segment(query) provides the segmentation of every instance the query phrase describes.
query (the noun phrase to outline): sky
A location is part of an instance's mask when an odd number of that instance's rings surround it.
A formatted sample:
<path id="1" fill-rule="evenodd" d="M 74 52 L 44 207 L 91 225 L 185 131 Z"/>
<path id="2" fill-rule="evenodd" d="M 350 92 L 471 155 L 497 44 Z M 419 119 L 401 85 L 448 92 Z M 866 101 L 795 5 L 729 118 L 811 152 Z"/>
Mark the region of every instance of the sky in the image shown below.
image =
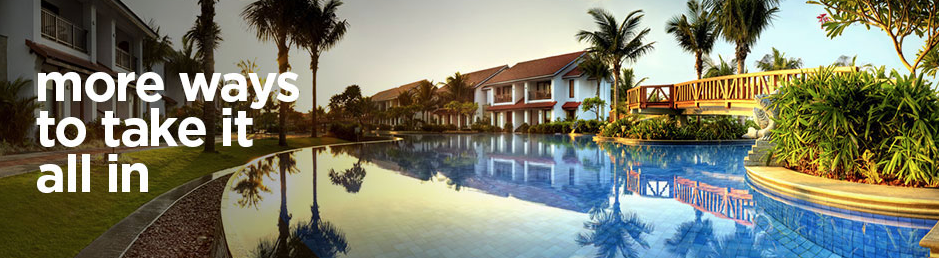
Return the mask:
<path id="1" fill-rule="evenodd" d="M 693 54 L 682 51 L 671 34 L 664 32 L 667 20 L 686 11 L 685 1 L 675 0 L 642 1 L 634 0 L 345 0 L 337 15 L 351 24 L 344 39 L 320 58 L 317 87 L 317 105 L 326 107 L 330 96 L 339 93 L 347 86 L 355 84 L 367 95 L 423 79 L 439 82 L 456 72 L 466 73 L 482 69 L 583 50 L 588 45 L 577 41 L 574 35 L 581 30 L 595 30 L 596 26 L 587 12 L 590 8 L 604 8 L 622 20 L 630 11 L 642 9 L 645 13 L 641 27 L 652 29 L 646 41 L 654 42 L 655 50 L 634 63 L 627 64 L 641 77 L 649 77 L 645 84 L 672 84 L 695 79 Z M 867 64 L 905 70 L 885 33 L 877 28 L 867 29 L 856 24 L 834 39 L 828 38 L 815 17 L 824 12 L 824 8 L 795 0 L 781 0 L 779 14 L 753 47 L 746 61 L 749 71 L 756 71 L 754 63 L 776 46 L 788 56 L 802 58 L 805 68 L 832 64 L 841 55 L 858 56 L 858 64 Z M 223 40 L 216 54 L 216 72 L 239 72 L 235 64 L 240 60 L 257 60 L 261 73 L 276 72 L 275 48 L 272 42 L 260 42 L 239 14 L 251 0 L 221 0 L 217 6 L 216 22 L 221 26 Z M 180 38 L 193 24 L 199 10 L 196 0 L 122 0 L 144 20 L 151 20 L 172 38 L 177 49 L 181 46 Z M 297 110 L 306 111 L 312 108 L 310 59 L 307 52 L 295 49 L 290 54 L 291 70 L 299 75 L 297 82 L 301 95 L 297 102 Z M 733 58 L 735 46 L 721 39 L 710 55 L 716 60 L 718 55 L 728 60 Z M 909 59 L 922 45 L 922 40 L 908 39 L 905 45 Z"/>

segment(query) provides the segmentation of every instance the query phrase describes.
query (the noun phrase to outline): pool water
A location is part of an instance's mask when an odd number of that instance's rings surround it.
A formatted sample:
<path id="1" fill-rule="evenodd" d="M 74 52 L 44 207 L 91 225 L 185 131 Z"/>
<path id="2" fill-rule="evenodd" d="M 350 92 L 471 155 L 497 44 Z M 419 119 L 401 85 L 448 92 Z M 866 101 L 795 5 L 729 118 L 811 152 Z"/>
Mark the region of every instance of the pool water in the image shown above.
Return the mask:
<path id="1" fill-rule="evenodd" d="M 474 134 L 470 135 L 407 135 L 403 141 L 302 149 L 258 159 L 236 173 L 224 194 L 222 216 L 230 251 L 236 257 L 928 257 L 928 251 L 917 243 L 937 221 L 882 216 L 843 210 L 778 196 L 766 190 L 750 188 L 742 162 L 750 144 L 694 145 L 652 145 L 632 146 L 613 143 L 595 143 L 590 136 L 515 135 L 511 134 Z"/>

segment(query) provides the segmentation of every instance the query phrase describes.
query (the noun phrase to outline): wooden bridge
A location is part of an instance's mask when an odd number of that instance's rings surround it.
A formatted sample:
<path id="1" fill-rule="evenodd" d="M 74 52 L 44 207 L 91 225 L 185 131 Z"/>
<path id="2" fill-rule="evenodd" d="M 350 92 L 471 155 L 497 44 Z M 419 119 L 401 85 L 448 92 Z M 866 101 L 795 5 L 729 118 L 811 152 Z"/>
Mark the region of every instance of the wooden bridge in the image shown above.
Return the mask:
<path id="1" fill-rule="evenodd" d="M 756 95 L 773 93 L 782 84 L 807 75 L 818 72 L 819 68 L 794 69 L 742 74 L 708 78 L 669 85 L 652 85 L 636 87 L 627 91 L 627 99 L 626 104 L 630 113 L 647 114 L 713 115 L 734 115 L 753 116 L 753 108 L 760 106 L 755 99 Z M 845 73 L 857 71 L 858 67 L 835 67 L 833 73 Z"/>

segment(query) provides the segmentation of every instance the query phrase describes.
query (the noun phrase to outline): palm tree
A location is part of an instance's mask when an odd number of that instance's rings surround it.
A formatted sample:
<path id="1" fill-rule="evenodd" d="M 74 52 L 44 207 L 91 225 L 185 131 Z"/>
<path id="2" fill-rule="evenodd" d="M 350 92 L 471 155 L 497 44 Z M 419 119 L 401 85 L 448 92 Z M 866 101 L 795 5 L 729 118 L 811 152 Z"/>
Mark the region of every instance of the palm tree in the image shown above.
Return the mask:
<path id="1" fill-rule="evenodd" d="M 622 178 L 618 178 L 614 162 L 613 185 L 614 202 L 609 209 L 595 212 L 597 214 L 591 214 L 591 221 L 585 222 L 583 226 L 591 232 L 579 234 L 576 241 L 579 245 L 584 246 L 592 245 L 598 248 L 596 257 L 613 258 L 617 255 L 630 258 L 637 257 L 637 246 L 648 249 L 650 246 L 644 237 L 654 231 L 653 226 L 644 222 L 634 213 L 624 214 L 621 209 L 619 195 L 621 194 L 619 186 L 624 182 Z"/>
<path id="2" fill-rule="evenodd" d="M 792 69 L 802 68 L 802 60 L 799 58 L 787 58 L 784 53 L 775 48 L 772 48 L 772 54 L 768 54 L 764 56 L 761 60 L 757 61 L 756 66 L 760 69 L 764 71 L 770 71 Z"/>
<path id="3" fill-rule="evenodd" d="M 313 106 L 316 106 L 317 73 L 319 66 L 318 62 L 321 54 L 335 46 L 343 37 L 348 27 L 348 23 L 344 20 L 339 20 L 336 12 L 343 2 L 339 0 L 329 0 L 324 3 L 320 0 L 308 0 L 306 5 L 300 22 L 298 26 L 298 44 L 307 50 L 311 58 L 310 67 L 312 74 L 312 95 Z M 315 113 L 311 116 L 313 128 L 311 137 L 317 137 L 317 117 Z"/>
<path id="4" fill-rule="evenodd" d="M 710 53 L 713 48 L 718 34 L 717 17 L 706 8 L 705 4 L 694 0 L 687 1 L 688 13 L 678 16 L 672 17 L 667 23 L 666 28 L 666 32 L 674 35 L 676 40 L 682 49 L 695 54 L 695 68 L 698 80 L 702 78 L 703 62 L 703 58 Z"/>
<path id="5" fill-rule="evenodd" d="M 737 63 L 737 72 L 742 73 L 745 71 L 745 60 L 750 51 L 751 46 L 756 43 L 761 33 L 771 25 L 772 20 L 779 11 L 778 6 L 780 0 L 714 0 L 714 8 L 713 12 L 717 14 L 717 18 L 722 37 L 729 42 L 736 44 L 735 51 L 735 59 Z"/>
<path id="6" fill-rule="evenodd" d="M 632 68 L 624 68 L 621 72 L 619 79 L 619 86 L 621 91 L 627 91 L 633 88 L 639 87 L 645 81 L 649 79 L 648 77 L 637 78 L 637 76 Z M 625 99 L 625 96 L 622 98 Z"/>
<path id="7" fill-rule="evenodd" d="M 31 87 L 33 81 L 19 78 L 13 81 L 0 80 L 0 111 L 0 121 L 4 121 L 0 127 L 0 135 L 2 135 L 0 141 L 15 144 L 21 144 L 27 139 L 29 128 L 32 126 L 34 117 L 33 113 L 36 109 L 41 108 L 43 104 L 37 102 L 37 97 L 20 97 L 19 92 L 23 89 Z"/>
<path id="8" fill-rule="evenodd" d="M 467 102 L 473 100 L 473 90 L 472 85 L 469 84 L 469 77 L 458 72 L 453 75 L 448 77 L 445 81 L 446 93 L 445 99 L 449 101 Z"/>
<path id="9" fill-rule="evenodd" d="M 289 57 L 289 52 L 292 43 L 296 41 L 298 19 L 301 8 L 306 5 L 300 0 L 258 0 L 247 5 L 241 14 L 248 24 L 252 28 L 256 31 L 256 36 L 259 40 L 266 41 L 274 41 L 277 48 L 277 59 L 279 73 L 284 73 L 290 70 Z M 281 130 L 279 130 L 279 146 L 287 146 L 285 127 L 286 128 L 287 107 L 286 103 L 281 103 L 280 107 L 279 122 Z"/>
<path id="10" fill-rule="evenodd" d="M 612 75 L 611 71 L 609 68 L 596 53 L 591 53 L 586 56 L 583 62 L 579 63 L 578 66 L 589 78 L 594 78 L 597 80 L 596 91 L 596 97 L 599 98 L 601 89 L 601 82 L 604 80 L 608 80 Z M 600 113 L 604 112 L 601 105 L 598 115 L 600 118 Z"/>
<path id="11" fill-rule="evenodd" d="M 429 119 L 429 111 L 436 109 L 436 104 L 434 100 L 435 94 L 437 89 L 436 85 L 431 81 L 425 79 L 425 80 L 419 82 L 415 89 L 415 96 L 417 101 L 421 106 L 421 112 L 423 113 L 423 117 L 425 124 Z"/>
<path id="12" fill-rule="evenodd" d="M 206 74 L 213 74 L 215 62 L 214 57 L 214 52 L 218 47 L 217 42 L 222 41 L 220 27 L 214 20 L 215 12 L 215 5 L 218 0 L 198 0 L 201 12 L 192 28 L 185 33 L 184 37 L 195 43 L 198 50 L 196 53 L 202 65 L 202 72 Z M 206 134 L 204 137 L 204 152 L 215 152 L 216 123 L 215 119 L 216 113 L 214 101 L 209 101 L 207 97 L 203 107 L 203 121 L 206 126 Z"/>
<path id="13" fill-rule="evenodd" d="M 174 51 L 172 47 L 172 43 L 170 37 L 166 35 L 161 36 L 161 28 L 155 25 L 153 20 L 150 20 L 149 25 L 153 29 L 158 36 L 154 38 L 150 37 L 145 37 L 142 50 L 143 52 L 143 57 L 142 61 L 146 71 L 151 71 L 154 64 L 166 62 L 169 57 Z"/>
<path id="14" fill-rule="evenodd" d="M 719 55 L 719 63 L 715 63 L 712 59 L 709 58 L 705 59 L 704 63 L 705 71 L 704 78 L 708 78 L 715 77 L 731 75 L 735 74 L 737 71 L 737 67 L 732 65 L 733 61 L 727 62 Z"/>
<path id="15" fill-rule="evenodd" d="M 577 40 L 589 42 L 590 46 L 587 51 L 598 55 L 609 66 L 613 68 L 613 71 L 620 71 L 624 62 L 634 62 L 640 57 L 648 53 L 654 49 L 653 44 L 656 42 L 644 43 L 644 39 L 650 32 L 649 28 L 636 32 L 644 15 L 642 10 L 637 10 L 628 14 L 621 24 L 617 25 L 616 18 L 610 13 L 603 9 L 595 8 L 587 12 L 594 18 L 598 27 L 598 31 L 581 31 L 576 34 Z M 618 92 L 617 84 L 619 80 L 619 73 L 614 73 L 614 86 L 613 107 L 617 106 Z M 617 120 L 619 116 L 618 110 L 614 110 L 614 116 Z"/>

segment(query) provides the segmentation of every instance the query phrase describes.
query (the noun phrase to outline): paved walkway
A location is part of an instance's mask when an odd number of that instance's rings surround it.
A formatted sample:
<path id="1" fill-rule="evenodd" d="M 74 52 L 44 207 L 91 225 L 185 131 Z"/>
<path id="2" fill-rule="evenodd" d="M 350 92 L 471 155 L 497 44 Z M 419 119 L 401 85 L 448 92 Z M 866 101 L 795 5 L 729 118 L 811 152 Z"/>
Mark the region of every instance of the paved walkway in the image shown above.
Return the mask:
<path id="1" fill-rule="evenodd" d="M 21 154 L 9 155 L 0 156 L 0 178 L 12 176 L 30 172 L 38 171 L 40 165 L 47 164 L 54 164 L 63 165 L 67 163 L 68 154 L 89 154 L 94 155 L 110 153 L 125 153 L 167 147 L 165 144 L 157 147 L 141 147 L 131 148 L 127 147 L 117 148 L 109 148 L 111 147 L 88 149 L 66 150 L 57 151 L 37 152 Z"/>

